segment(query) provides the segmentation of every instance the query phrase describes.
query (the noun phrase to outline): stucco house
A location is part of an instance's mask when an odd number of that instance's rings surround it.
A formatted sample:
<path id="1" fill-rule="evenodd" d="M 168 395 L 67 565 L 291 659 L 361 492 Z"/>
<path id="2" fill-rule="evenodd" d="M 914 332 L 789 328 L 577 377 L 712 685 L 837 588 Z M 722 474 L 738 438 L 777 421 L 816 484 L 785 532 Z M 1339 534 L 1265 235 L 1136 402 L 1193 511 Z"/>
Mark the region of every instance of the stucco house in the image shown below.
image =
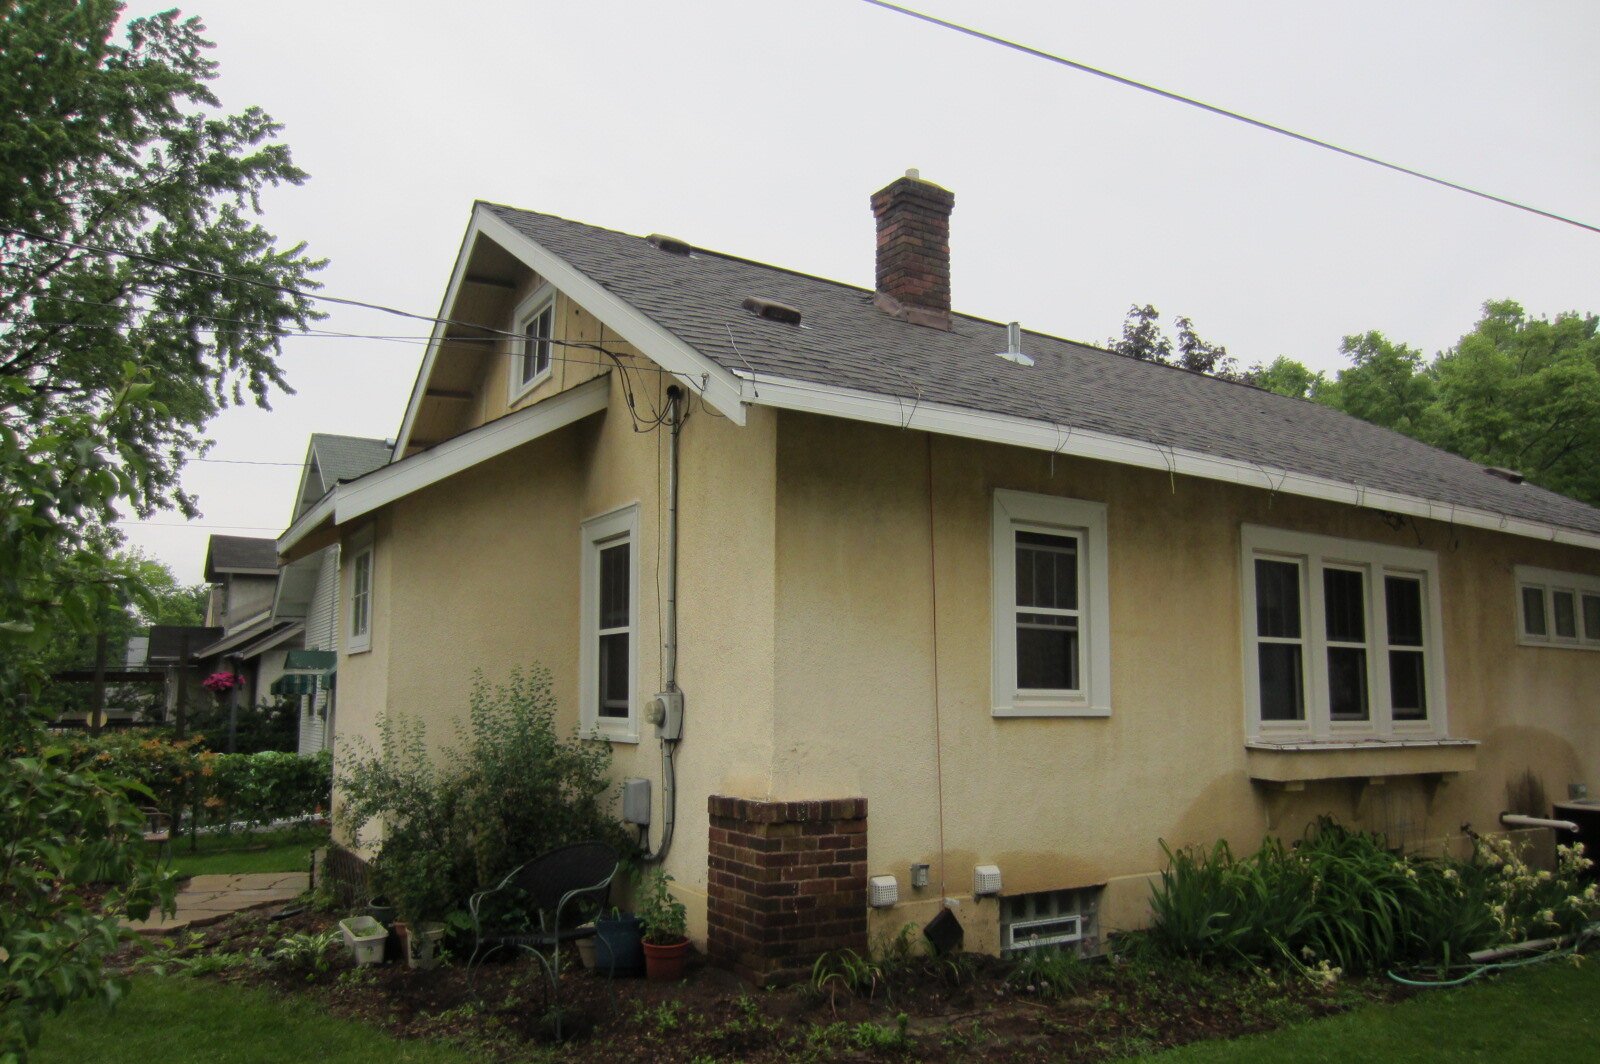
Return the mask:
<path id="1" fill-rule="evenodd" d="M 309 754 L 328 748 L 333 729 L 329 725 L 335 713 L 339 560 L 339 549 L 335 543 L 297 559 L 280 570 L 272 605 L 272 617 L 276 622 L 300 626 L 301 637 L 271 689 L 275 696 L 297 699 L 299 706 L 298 753 Z M 393 441 L 320 433 L 311 435 L 294 502 L 292 521 L 298 519 L 342 482 L 354 480 L 388 463 Z"/>
<path id="2" fill-rule="evenodd" d="M 970 949 L 1000 950 L 1031 935 L 1081 942 L 1143 921 L 1161 846 L 1297 834 L 1324 812 L 1417 849 L 1458 843 L 1463 823 L 1494 830 L 1511 781 L 1531 771 L 1553 797 L 1600 780 L 1600 511 L 1323 407 L 951 311 L 948 228 L 954 196 L 910 173 L 871 197 L 878 233 L 875 290 L 841 284 L 655 236 L 639 237 L 489 203 L 476 203 L 389 464 L 325 493 L 277 542 L 291 563 L 340 546 L 339 734 L 371 734 L 380 713 L 422 716 L 443 742 L 475 671 L 544 663 L 569 723 L 613 745 L 618 776 L 650 780 L 651 837 L 690 910 L 693 937 L 716 958 L 761 975 L 799 971 L 819 951 L 952 911 Z"/>

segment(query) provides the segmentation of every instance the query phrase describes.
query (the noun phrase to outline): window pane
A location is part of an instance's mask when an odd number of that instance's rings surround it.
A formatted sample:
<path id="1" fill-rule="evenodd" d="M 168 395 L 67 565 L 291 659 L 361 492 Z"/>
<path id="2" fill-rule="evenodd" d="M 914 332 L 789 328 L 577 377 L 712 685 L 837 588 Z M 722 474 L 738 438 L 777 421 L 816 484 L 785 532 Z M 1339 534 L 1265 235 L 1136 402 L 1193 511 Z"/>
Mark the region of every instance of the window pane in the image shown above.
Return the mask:
<path id="1" fill-rule="evenodd" d="M 629 635 L 624 632 L 599 637 L 599 715 L 603 717 L 628 717 L 628 677 Z"/>
<path id="2" fill-rule="evenodd" d="M 1304 712 L 1301 648 L 1298 644 L 1259 644 L 1259 678 L 1261 718 L 1265 721 L 1281 721 L 1304 720 Z"/>
<path id="3" fill-rule="evenodd" d="M 602 630 L 629 626 L 629 559 L 630 545 L 626 541 L 602 549 L 599 556 L 600 570 L 600 596 L 598 616 L 599 626 Z"/>
<path id="4" fill-rule="evenodd" d="M 1551 602 L 1553 610 L 1555 636 L 1563 638 L 1577 638 L 1576 618 L 1576 606 L 1574 592 L 1558 590 L 1552 592 Z"/>
<path id="5" fill-rule="evenodd" d="M 1301 633 L 1300 606 L 1299 567 L 1296 563 L 1257 559 L 1255 563 L 1258 634 L 1265 637 L 1299 638 Z"/>
<path id="6" fill-rule="evenodd" d="M 1016 536 L 1017 603 L 1019 607 L 1036 607 L 1058 609 L 1077 609 L 1077 541 L 1074 537 L 1019 531 Z"/>
<path id="7" fill-rule="evenodd" d="M 1547 636 L 1544 593 L 1541 587 L 1525 586 L 1522 590 L 1524 633 L 1531 636 Z"/>
<path id="8" fill-rule="evenodd" d="M 1323 573 L 1326 634 L 1329 641 L 1358 643 L 1365 642 L 1365 578 L 1363 572 L 1345 569 L 1325 568 Z"/>
<path id="9" fill-rule="evenodd" d="M 1327 652 L 1330 714 L 1332 720 L 1368 720 L 1366 650 L 1357 648 L 1330 647 Z"/>
<path id="10" fill-rule="evenodd" d="M 1391 650 L 1389 654 L 1391 701 L 1394 720 L 1423 720 L 1427 717 L 1424 655 L 1421 651 Z"/>
<path id="11" fill-rule="evenodd" d="M 1422 646 L 1422 585 L 1419 579 L 1407 577 L 1387 576 L 1385 580 L 1385 593 L 1388 641 L 1391 646 Z"/>
<path id="12" fill-rule="evenodd" d="M 1017 679 L 1019 690 L 1079 690 L 1079 638 L 1077 618 L 1023 613 L 1018 615 L 1017 630 Z"/>
<path id="13" fill-rule="evenodd" d="M 1582 598 L 1582 606 L 1584 629 L 1584 638 L 1594 640 L 1600 640 L 1600 596 L 1584 594 Z"/>

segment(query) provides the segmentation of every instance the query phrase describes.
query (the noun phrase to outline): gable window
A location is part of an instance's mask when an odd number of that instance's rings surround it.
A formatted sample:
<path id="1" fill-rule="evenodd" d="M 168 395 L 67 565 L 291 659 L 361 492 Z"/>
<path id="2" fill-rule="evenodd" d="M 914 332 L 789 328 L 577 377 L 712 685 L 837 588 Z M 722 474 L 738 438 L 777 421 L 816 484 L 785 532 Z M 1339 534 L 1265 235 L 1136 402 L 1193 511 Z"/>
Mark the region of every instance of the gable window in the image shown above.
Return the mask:
<path id="1" fill-rule="evenodd" d="M 634 695 L 636 686 L 638 651 L 638 561 L 636 548 L 638 509 L 636 504 L 583 523 L 583 540 L 580 666 L 581 723 L 585 731 L 606 738 L 633 742 L 639 737 Z"/>
<path id="2" fill-rule="evenodd" d="M 512 401 L 519 399 L 550 374 L 553 360 L 552 340 L 555 322 L 555 290 L 544 285 L 540 290 L 518 307 L 514 319 L 516 336 L 511 364 L 510 396 Z"/>
<path id="3" fill-rule="evenodd" d="M 1243 533 L 1247 707 L 1247 730 L 1253 738 L 1270 740 L 1435 737 L 1444 735 L 1437 562 L 1433 553 L 1246 525 Z"/>
<path id="4" fill-rule="evenodd" d="M 994 634 L 993 643 L 993 713 L 997 716 L 1104 716 L 1110 713 L 1109 599 L 1106 577 L 1106 511 L 1105 504 L 997 489 L 994 498 L 992 564 Z"/>
<path id="5" fill-rule="evenodd" d="M 354 653 L 370 650 L 373 595 L 373 575 L 374 547 L 369 539 L 364 545 L 357 547 L 351 559 L 351 587 L 348 613 L 347 642 L 347 652 Z"/>
<path id="6" fill-rule="evenodd" d="M 1515 568 L 1517 594 L 1519 642 L 1523 644 L 1600 649 L 1600 577 L 1521 566 Z"/>

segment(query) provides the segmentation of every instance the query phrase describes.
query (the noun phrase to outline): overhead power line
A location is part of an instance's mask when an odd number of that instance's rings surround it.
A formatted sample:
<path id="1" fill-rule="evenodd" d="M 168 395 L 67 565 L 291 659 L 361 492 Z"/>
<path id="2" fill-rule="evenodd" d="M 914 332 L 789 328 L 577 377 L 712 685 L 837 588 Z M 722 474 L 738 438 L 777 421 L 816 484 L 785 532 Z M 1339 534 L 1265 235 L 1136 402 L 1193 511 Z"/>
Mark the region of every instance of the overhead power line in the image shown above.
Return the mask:
<path id="1" fill-rule="evenodd" d="M 1599 226 L 1491 193 L 1351 149 L 1259 119 L 1077 61 L 1063 56 L 883 0 L 862 0 L 862 2 L 948 30 L 1101 78 L 1178 103 L 1193 107 L 1350 158 L 1502 205 L 1599 234 Z"/>

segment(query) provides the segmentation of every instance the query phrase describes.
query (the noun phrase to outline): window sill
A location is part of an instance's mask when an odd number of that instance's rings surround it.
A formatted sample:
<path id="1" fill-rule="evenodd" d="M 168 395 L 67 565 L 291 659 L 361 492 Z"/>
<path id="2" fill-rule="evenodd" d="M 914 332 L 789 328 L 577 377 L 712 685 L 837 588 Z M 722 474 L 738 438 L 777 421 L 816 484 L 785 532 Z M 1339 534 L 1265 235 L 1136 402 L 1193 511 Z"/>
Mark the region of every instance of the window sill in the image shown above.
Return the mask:
<path id="1" fill-rule="evenodd" d="M 1339 779 L 1369 779 L 1398 776 L 1440 776 L 1475 770 L 1478 744 L 1475 740 L 1440 738 L 1347 739 L 1343 740 L 1251 740 L 1246 743 L 1247 770 L 1252 779 L 1270 784 Z"/>
<path id="2" fill-rule="evenodd" d="M 992 717 L 1001 719 L 1058 718 L 1109 718 L 1112 714 L 1111 707 L 1071 706 L 997 706 L 992 709 Z"/>
<path id="3" fill-rule="evenodd" d="M 619 728 L 609 729 L 592 725 L 584 737 L 592 740 L 601 741 L 617 744 L 637 745 L 641 740 L 637 730 L 628 730 Z"/>
<path id="4" fill-rule="evenodd" d="M 512 384 L 507 403 L 508 410 L 516 408 L 536 391 L 540 385 L 551 379 L 552 375 L 552 369 L 548 367 L 529 381 Z"/>

